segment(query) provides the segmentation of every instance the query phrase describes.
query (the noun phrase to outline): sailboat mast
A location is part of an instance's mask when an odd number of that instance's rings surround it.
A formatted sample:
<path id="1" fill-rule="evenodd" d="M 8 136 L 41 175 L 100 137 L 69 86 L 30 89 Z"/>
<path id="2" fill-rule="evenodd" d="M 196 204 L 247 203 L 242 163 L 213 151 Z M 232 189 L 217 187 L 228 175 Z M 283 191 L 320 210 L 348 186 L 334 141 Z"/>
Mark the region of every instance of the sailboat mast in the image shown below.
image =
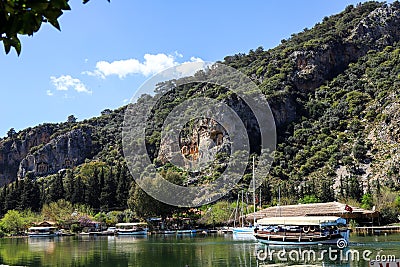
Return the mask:
<path id="1" fill-rule="evenodd" d="M 244 227 L 244 218 L 243 203 L 244 199 L 243 198 L 243 191 L 242 189 L 241 196 L 241 212 L 242 222 L 241 226 Z"/>
<path id="2" fill-rule="evenodd" d="M 256 196 L 255 179 L 255 156 L 253 156 L 253 166 L 252 170 L 253 182 L 253 204 L 254 208 L 253 219 L 253 226 L 255 226 L 256 222 L 255 216 L 256 210 Z"/>
<path id="3" fill-rule="evenodd" d="M 236 227 L 236 218 L 238 214 L 239 210 L 239 201 L 240 195 L 238 194 L 237 202 L 235 212 L 234 227 Z M 240 222 L 240 215 L 239 213 L 239 218 L 238 218 L 239 220 L 239 224 Z"/>

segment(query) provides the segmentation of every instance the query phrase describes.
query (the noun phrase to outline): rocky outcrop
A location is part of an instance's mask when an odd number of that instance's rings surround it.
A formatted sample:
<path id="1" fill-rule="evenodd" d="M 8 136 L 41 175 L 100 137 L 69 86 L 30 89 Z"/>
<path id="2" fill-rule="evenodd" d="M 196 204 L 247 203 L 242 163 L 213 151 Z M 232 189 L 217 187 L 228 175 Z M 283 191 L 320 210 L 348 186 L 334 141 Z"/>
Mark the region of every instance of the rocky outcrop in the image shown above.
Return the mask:
<path id="1" fill-rule="evenodd" d="M 395 4 L 389 5 L 385 4 L 371 12 L 368 16 L 360 21 L 355 28 L 350 31 L 348 36 L 331 42 L 319 45 L 318 47 L 307 50 L 301 50 L 292 52 L 289 56 L 294 63 L 295 68 L 295 72 L 292 78 L 295 88 L 303 92 L 313 90 L 321 85 L 327 80 L 329 80 L 341 73 L 352 62 L 365 55 L 371 50 L 381 50 L 387 46 L 392 45 L 400 40 L 400 10 Z"/>
<path id="2" fill-rule="evenodd" d="M 75 129 L 52 140 L 41 148 L 31 154 L 29 154 L 21 160 L 18 170 L 18 177 L 20 178 L 24 177 L 28 172 L 32 172 L 36 176 L 42 176 L 54 173 L 60 170 L 74 167 L 84 162 L 85 159 L 90 157 L 91 155 L 92 144 L 91 133 L 89 129 Z"/>
<path id="3" fill-rule="evenodd" d="M 45 144 L 50 141 L 50 138 L 53 133 L 53 128 L 49 125 L 43 125 L 32 129 L 28 129 L 21 132 L 18 136 L 11 138 L 7 138 L 0 141 L 0 185 L 7 183 L 7 182 L 15 180 L 21 160 L 29 154 L 31 150 L 39 147 Z"/>

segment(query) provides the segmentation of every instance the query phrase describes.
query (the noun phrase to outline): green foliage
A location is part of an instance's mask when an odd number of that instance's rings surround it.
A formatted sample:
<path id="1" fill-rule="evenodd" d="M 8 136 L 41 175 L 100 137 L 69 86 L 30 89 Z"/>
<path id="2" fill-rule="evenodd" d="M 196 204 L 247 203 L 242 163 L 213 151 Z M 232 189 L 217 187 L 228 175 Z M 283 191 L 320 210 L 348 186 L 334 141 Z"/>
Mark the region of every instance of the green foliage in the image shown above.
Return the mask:
<path id="1" fill-rule="evenodd" d="M 299 203 L 302 204 L 317 203 L 319 202 L 318 198 L 314 195 L 307 195 L 303 197 L 304 198 L 299 199 Z"/>
<path id="2" fill-rule="evenodd" d="M 18 55 L 21 53 L 21 43 L 17 35 L 26 35 L 31 36 L 38 31 L 43 23 L 49 23 L 57 29 L 61 30 L 58 20 L 65 10 L 70 10 L 69 0 L 31 1 L 33 0 L 4 0 L 0 2 L 0 39 L 3 43 L 6 54 L 10 52 L 11 48 L 15 49 Z M 83 3 L 87 3 L 89 0 L 83 0 Z"/>
<path id="3" fill-rule="evenodd" d="M 10 234 L 19 234 L 23 233 L 25 229 L 31 225 L 35 220 L 35 218 L 32 213 L 28 211 L 22 212 L 15 210 L 9 210 L 0 221 L 0 226 L 3 231 Z"/>
<path id="4" fill-rule="evenodd" d="M 8 0 L 0 2 L 0 35 L 3 42 L 6 54 L 10 52 L 11 47 L 13 47 L 19 56 L 21 49 L 21 44 L 17 35 L 19 34 L 31 36 L 40 29 L 42 22 L 48 22 L 60 31 L 60 26 L 57 19 L 62 15 L 64 10 L 70 10 L 70 6 L 68 4 L 68 0 L 56 0 L 43 2 L 23 0 L 23 1 Z"/>
<path id="5" fill-rule="evenodd" d="M 363 195 L 361 201 L 361 208 L 369 210 L 373 207 L 373 199 L 371 194 L 369 193 L 367 193 Z"/>
<path id="6" fill-rule="evenodd" d="M 200 220 L 202 224 L 211 225 L 224 225 L 230 218 L 235 208 L 235 205 L 233 205 L 227 201 L 220 201 L 212 205 L 206 206 L 204 207 L 205 211 L 205 213 Z"/>

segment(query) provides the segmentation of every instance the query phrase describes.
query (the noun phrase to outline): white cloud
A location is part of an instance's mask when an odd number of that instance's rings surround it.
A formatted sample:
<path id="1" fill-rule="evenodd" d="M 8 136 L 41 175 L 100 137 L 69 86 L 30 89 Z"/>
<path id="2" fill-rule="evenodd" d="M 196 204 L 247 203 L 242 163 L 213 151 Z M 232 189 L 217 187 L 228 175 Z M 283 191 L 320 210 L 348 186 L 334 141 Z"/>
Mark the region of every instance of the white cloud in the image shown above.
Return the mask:
<path id="1" fill-rule="evenodd" d="M 51 90 L 47 90 L 46 93 L 48 96 L 53 96 L 54 94 Z"/>
<path id="2" fill-rule="evenodd" d="M 161 54 L 144 54 L 144 61 L 140 62 L 139 60 L 135 59 L 118 60 L 111 62 L 104 61 L 100 61 L 96 63 L 96 69 L 93 71 L 87 71 L 83 72 L 83 74 L 100 77 L 104 79 L 108 76 L 117 75 L 121 79 L 128 75 L 135 74 L 140 74 L 146 76 L 152 75 L 174 66 L 181 64 L 176 61 L 176 58 L 181 58 L 184 56 L 176 51 L 174 55 Z M 192 57 L 190 62 L 204 62 L 200 58 Z"/>
<path id="3" fill-rule="evenodd" d="M 70 75 L 63 75 L 59 77 L 51 76 L 50 79 L 52 83 L 55 87 L 57 91 L 67 91 L 71 89 L 74 90 L 79 93 L 85 93 L 90 94 L 92 93 L 79 79 L 71 77 Z"/>
<path id="4" fill-rule="evenodd" d="M 190 58 L 191 62 L 205 62 L 200 58 L 191 56 L 193 57 Z"/>

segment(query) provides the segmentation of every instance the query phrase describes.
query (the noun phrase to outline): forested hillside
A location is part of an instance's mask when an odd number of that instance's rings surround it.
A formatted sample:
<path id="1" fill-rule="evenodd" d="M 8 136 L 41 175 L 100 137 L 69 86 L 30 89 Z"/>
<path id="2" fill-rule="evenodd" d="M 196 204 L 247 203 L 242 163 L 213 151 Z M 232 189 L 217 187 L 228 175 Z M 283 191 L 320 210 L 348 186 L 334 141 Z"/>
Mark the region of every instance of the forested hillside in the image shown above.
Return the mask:
<path id="1" fill-rule="evenodd" d="M 400 206 L 400 159 L 399 155 L 400 123 L 400 2 L 391 4 L 372 2 L 347 7 L 342 13 L 328 17 L 313 27 L 284 40 L 275 48 L 266 51 L 261 47 L 244 54 L 228 56 L 221 62 L 237 69 L 249 76 L 261 89 L 269 101 L 277 127 L 278 142 L 273 165 L 261 188 L 263 205 L 276 205 L 279 187 L 283 204 L 341 200 L 353 204 L 357 202 L 366 208 L 375 207 L 382 212 L 384 222 L 396 222 Z M 11 209 L 26 209 L 39 210 L 44 204 L 64 199 L 74 204 L 87 204 L 96 211 L 122 210 L 131 208 L 138 217 L 154 215 L 169 215 L 177 210 L 152 199 L 136 186 L 128 172 L 122 151 L 121 131 L 125 107 L 115 110 L 104 110 L 100 117 L 78 122 L 72 115 L 66 123 L 41 125 L 18 132 L 11 129 L 0 143 L 0 176 L 3 187 L 0 193 L 1 214 Z M 174 90 L 161 100 L 155 111 L 162 118 L 176 105 L 187 99 L 201 95 L 219 99 L 234 106 L 240 106 L 241 100 L 223 88 L 206 86 L 200 83 Z M 159 156 L 161 121 L 156 121 L 148 126 L 146 141 L 152 158 L 162 174 L 169 180 L 179 184 L 186 184 L 193 178 L 187 173 L 164 162 Z M 243 120 L 247 122 L 253 152 L 257 153 L 259 133 L 253 125 L 253 116 L 245 108 L 237 110 Z M 216 162 L 207 173 L 206 181 L 217 177 L 224 167 Z M 223 200 L 234 201 L 240 185 Z M 250 164 L 248 171 L 241 183 L 248 184 L 251 171 Z M 144 96 L 135 104 L 138 111 L 148 95 Z"/>

